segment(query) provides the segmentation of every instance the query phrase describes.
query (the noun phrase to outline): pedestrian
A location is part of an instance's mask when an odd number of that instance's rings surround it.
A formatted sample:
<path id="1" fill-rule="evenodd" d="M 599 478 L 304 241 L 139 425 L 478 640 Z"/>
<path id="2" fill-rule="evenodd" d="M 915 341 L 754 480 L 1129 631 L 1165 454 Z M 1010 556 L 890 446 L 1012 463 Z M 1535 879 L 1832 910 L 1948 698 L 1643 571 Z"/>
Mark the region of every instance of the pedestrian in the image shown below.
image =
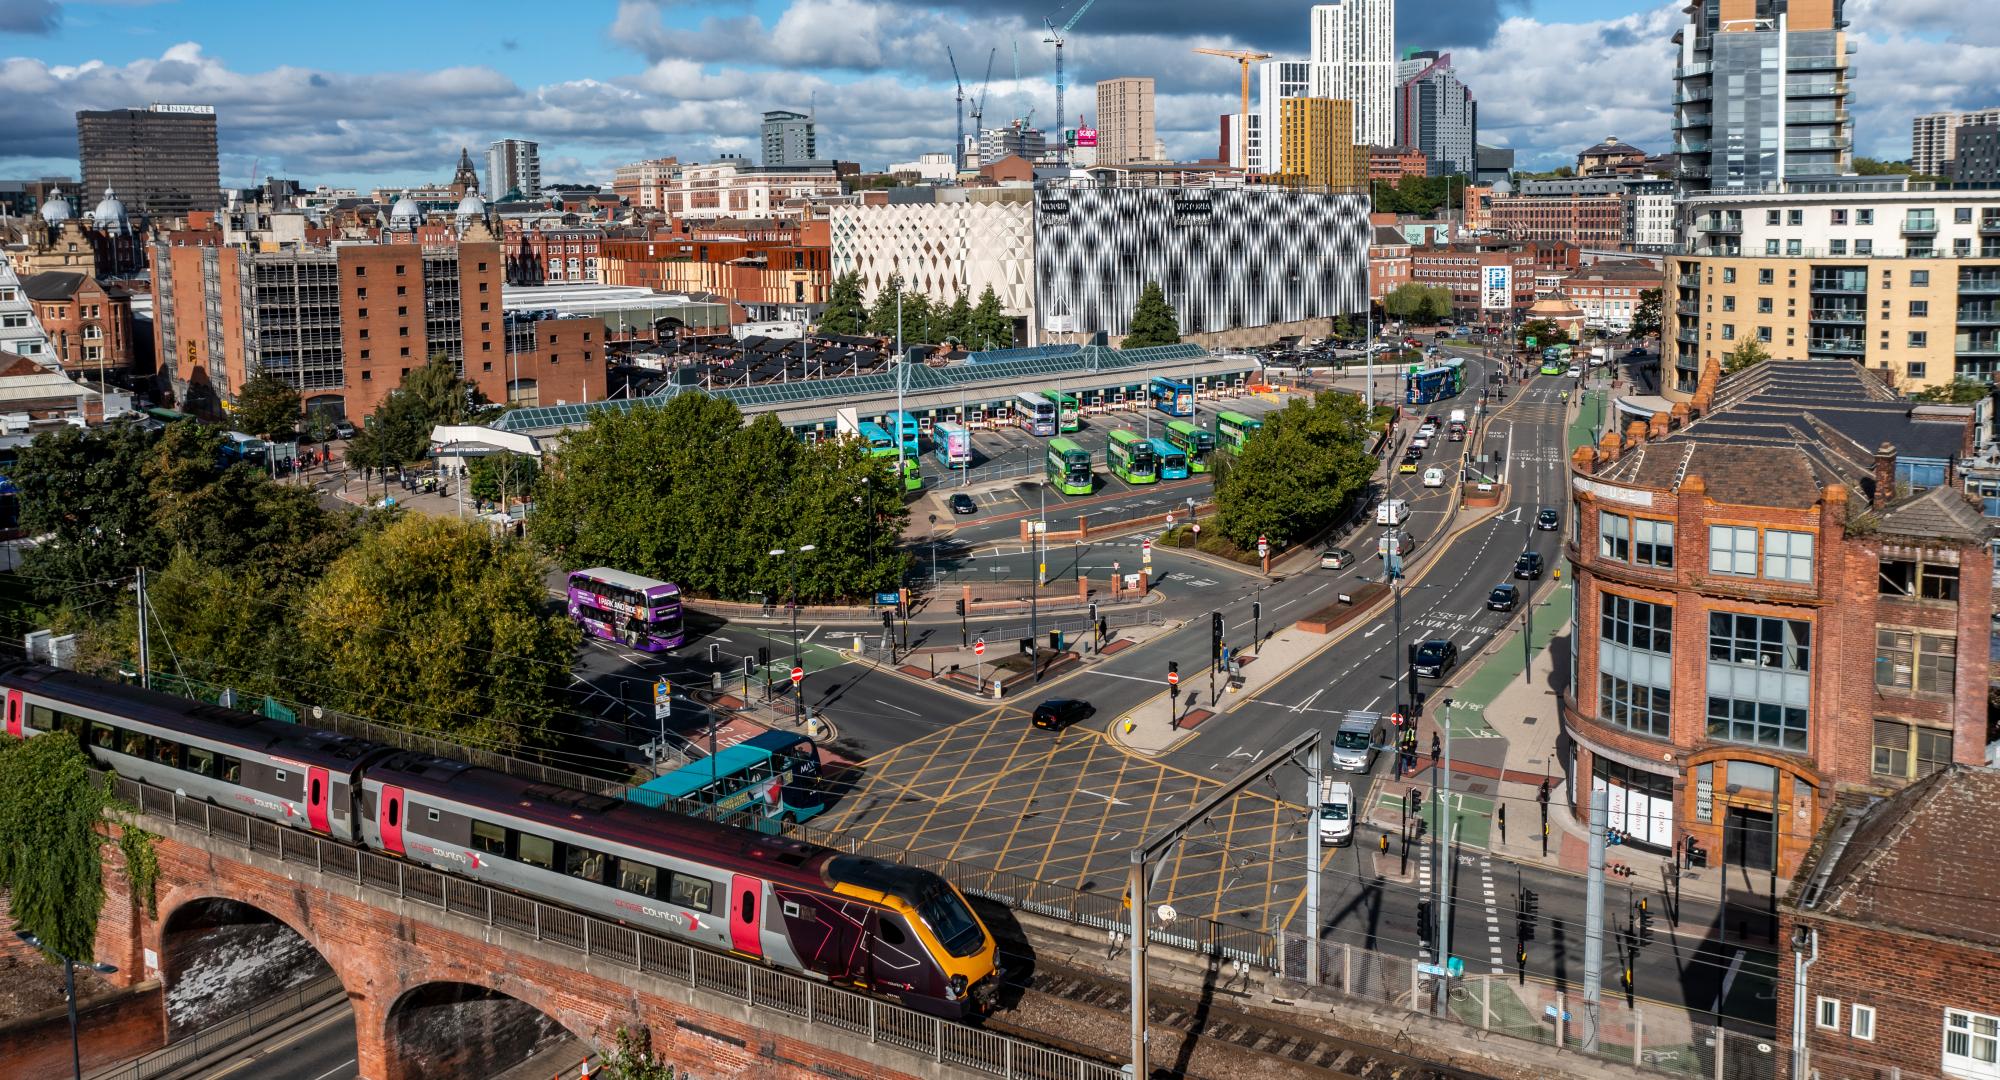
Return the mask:
<path id="1" fill-rule="evenodd" d="M 1434 770 L 1437 766 L 1441 755 L 1441 741 L 1439 733 L 1434 730 L 1432 734 L 1431 743 L 1431 758 Z"/>

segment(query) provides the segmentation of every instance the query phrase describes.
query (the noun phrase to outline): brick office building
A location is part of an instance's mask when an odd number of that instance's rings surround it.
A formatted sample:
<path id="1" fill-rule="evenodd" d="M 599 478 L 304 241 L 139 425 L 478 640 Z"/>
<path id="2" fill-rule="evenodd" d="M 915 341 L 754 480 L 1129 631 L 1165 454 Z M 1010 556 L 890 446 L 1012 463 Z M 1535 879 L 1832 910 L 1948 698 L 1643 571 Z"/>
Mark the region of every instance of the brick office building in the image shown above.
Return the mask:
<path id="1" fill-rule="evenodd" d="M 301 391 L 307 410 L 332 417 L 365 418 L 414 369 L 436 354 L 449 358 L 490 401 L 535 404 L 597 400 L 606 394 L 601 323 L 590 320 L 512 318 L 502 311 L 503 252 L 483 221 L 473 221 L 453 245 L 415 242 L 413 217 L 409 227 L 384 233 L 381 242 L 342 243 L 329 247 L 301 244 L 278 250 L 179 242 L 177 233 L 159 233 L 154 246 L 156 356 L 184 410 L 214 412 L 256 371 L 275 373 Z"/>
<path id="2" fill-rule="evenodd" d="M 1531 241 L 1566 241 L 1577 245 L 1618 248 L 1625 240 L 1625 199 L 1619 195 L 1579 195 L 1496 195 L 1491 198 L 1488 214 L 1491 227 L 1516 240 Z"/>
<path id="3" fill-rule="evenodd" d="M 1983 760 L 1991 602 L 1990 525 L 1961 491 L 1955 465 L 1972 451 L 1973 428 L 1967 416 L 1925 419 L 1855 364 L 1837 361 L 1771 361 L 1722 381 L 1713 363 L 1695 399 L 1574 453 L 1568 549 L 1576 574 L 1575 674 L 1562 702 L 1568 800 L 1581 813 L 1594 788 L 1610 793 L 1611 826 L 1657 851 L 1691 835 L 1709 859 L 1788 876 L 1797 868 L 1834 797 L 1845 792 L 1889 793 L 1941 767 Z"/>
<path id="4" fill-rule="evenodd" d="M 107 284 L 85 271 L 49 270 L 22 278 L 22 289 L 50 340 L 52 351 L 67 375 L 96 377 L 100 373 L 143 374 L 134 370 L 135 355 L 130 291 L 118 286 Z"/>
<path id="5" fill-rule="evenodd" d="M 1513 244 L 1451 243 L 1418 246 L 1411 253 L 1411 280 L 1419 284 L 1444 286 L 1453 292 L 1453 311 L 1463 314 L 1479 313 L 1482 303 L 1482 284 L 1486 267 L 1502 266 L 1511 268 L 1512 309 L 1524 310 L 1535 301 L 1535 278 L 1540 259 L 1535 244 Z"/>
<path id="6" fill-rule="evenodd" d="M 2000 799 L 2000 772 L 1953 765 L 1912 784 L 1893 798 L 1869 805 L 1837 803 L 1780 911 L 1780 942 L 1798 957 L 1781 956 L 1777 1017 L 1789 1076 L 1841 1080 L 1902 1076 L 1992 1077 L 2000 1074 L 2000 912 L 1992 902 L 1993 884 L 2000 872 L 2000 847 L 1991 834 L 1992 809 Z"/>

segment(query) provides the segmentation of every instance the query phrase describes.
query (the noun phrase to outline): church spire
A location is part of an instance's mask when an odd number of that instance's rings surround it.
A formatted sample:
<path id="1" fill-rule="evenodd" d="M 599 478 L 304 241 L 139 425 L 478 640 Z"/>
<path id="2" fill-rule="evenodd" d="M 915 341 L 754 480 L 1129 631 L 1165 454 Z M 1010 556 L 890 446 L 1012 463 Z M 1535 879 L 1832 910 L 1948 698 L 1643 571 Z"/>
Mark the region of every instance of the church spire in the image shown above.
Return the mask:
<path id="1" fill-rule="evenodd" d="M 462 195 L 479 193 L 479 182 L 477 172 L 469 156 L 467 148 L 461 146 L 461 157 L 451 184 L 456 193 Z"/>

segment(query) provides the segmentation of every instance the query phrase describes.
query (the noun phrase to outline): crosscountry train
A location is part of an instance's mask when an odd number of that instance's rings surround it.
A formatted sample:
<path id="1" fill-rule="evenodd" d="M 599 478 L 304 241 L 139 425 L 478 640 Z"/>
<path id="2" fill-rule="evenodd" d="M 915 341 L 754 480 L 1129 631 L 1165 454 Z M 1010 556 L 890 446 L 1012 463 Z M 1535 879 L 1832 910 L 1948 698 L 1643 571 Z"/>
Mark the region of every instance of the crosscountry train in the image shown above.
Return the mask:
<path id="1" fill-rule="evenodd" d="M 71 732 L 101 768 L 200 800 L 828 982 L 881 994 L 933 1014 L 959 1019 L 991 1011 L 1001 977 L 993 938 L 953 885 L 930 871 L 657 810 L 618 799 L 519 779 L 504 773 L 32 663 L 0 665 L 6 734 L 20 739 L 58 730 Z"/>

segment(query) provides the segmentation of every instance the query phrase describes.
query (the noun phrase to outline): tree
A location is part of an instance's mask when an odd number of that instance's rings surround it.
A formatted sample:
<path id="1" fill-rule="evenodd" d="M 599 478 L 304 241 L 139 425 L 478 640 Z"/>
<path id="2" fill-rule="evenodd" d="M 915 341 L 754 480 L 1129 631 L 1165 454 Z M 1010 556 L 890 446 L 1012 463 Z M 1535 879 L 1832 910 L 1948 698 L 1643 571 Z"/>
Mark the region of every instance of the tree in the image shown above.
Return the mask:
<path id="1" fill-rule="evenodd" d="M 1449 317 L 1452 309 L 1453 296 L 1447 287 L 1417 283 L 1406 283 L 1391 291 L 1385 299 L 1385 307 L 1389 316 L 1431 326 Z"/>
<path id="2" fill-rule="evenodd" d="M 111 797 L 90 777 L 88 760 L 72 733 L 58 730 L 28 740 L 0 739 L 0 887 L 7 890 L 10 917 L 19 929 L 37 936 L 44 950 L 88 962 L 94 955 L 97 922 L 104 902 L 100 828 Z"/>
<path id="3" fill-rule="evenodd" d="M 1853 158 L 1853 168 L 1856 175 L 1871 176 L 1908 174 L 1913 170 L 1909 161 L 1887 161 L 1858 155 Z"/>
<path id="4" fill-rule="evenodd" d="M 531 494 L 539 474 L 539 463 L 534 457 L 510 452 L 473 459 L 470 468 L 470 491 L 477 498 L 486 502 L 499 504 L 504 497 L 517 496 L 526 497 Z"/>
<path id="5" fill-rule="evenodd" d="M 933 326 L 933 311 L 929 300 L 923 293 L 911 292 L 904 296 L 900 328 L 900 339 L 904 346 L 935 343 L 942 337 Z"/>
<path id="6" fill-rule="evenodd" d="M 970 341 L 972 334 L 972 308 L 964 291 L 960 290 L 952 303 L 943 315 L 943 337 L 962 345 Z"/>
<path id="7" fill-rule="evenodd" d="M 616 1032 L 616 1047 L 606 1058 L 598 1075 L 611 1080 L 680 1080 L 685 1077 L 651 1051 L 650 1033 L 643 1029 L 636 1032 L 621 1026 Z"/>
<path id="8" fill-rule="evenodd" d="M 899 308 L 898 296 L 902 289 L 900 276 L 892 276 L 888 283 L 878 292 L 874 306 L 869 311 L 866 329 L 868 334 L 875 336 L 893 338 L 897 332 Z"/>
<path id="9" fill-rule="evenodd" d="M 1000 301 L 990 283 L 982 292 L 972 313 L 967 344 L 970 351 L 1012 348 L 1014 337 L 1012 319 L 1005 314 Z"/>
<path id="10" fill-rule="evenodd" d="M 1913 399 L 1919 401 L 1958 404 L 1968 404 L 1976 402 L 1990 395 L 1993 389 L 1992 385 L 1961 378 L 1956 378 L 1951 382 L 1925 388 L 1912 395 Z"/>
<path id="11" fill-rule="evenodd" d="M 237 394 L 235 420 L 239 430 L 277 442 L 295 441 L 301 421 L 302 400 L 299 392 L 276 375 L 261 371 L 242 385 Z"/>
<path id="12" fill-rule="evenodd" d="M 1240 455 L 1216 474 L 1217 526 L 1222 535 L 1241 548 L 1251 549 L 1262 535 L 1277 548 L 1301 540 L 1333 524 L 1370 481 L 1376 463 L 1366 449 L 1370 434 L 1365 404 L 1351 393 L 1321 392 L 1310 402 L 1297 398 L 1277 413 L 1267 414 L 1263 428 L 1246 443 Z"/>
<path id="13" fill-rule="evenodd" d="M 365 714 L 385 723 L 441 732 L 461 742 L 504 750 L 544 742 L 565 693 L 579 636 L 562 615 L 546 613 L 545 567 L 524 544 L 495 536 L 487 526 L 413 515 L 362 538 L 307 592 L 297 637 L 314 664 L 315 700 L 336 709 Z"/>
<path id="14" fill-rule="evenodd" d="M 1741 342 L 1736 349 L 1725 355 L 1723 366 L 1723 374 L 1732 374 L 1746 369 L 1769 359 L 1771 354 L 1756 340 L 1752 338 Z"/>
<path id="15" fill-rule="evenodd" d="M 428 448 L 431 432 L 436 426 L 462 423 L 471 416 L 475 407 L 484 403 L 476 388 L 461 377 L 453 363 L 440 354 L 404 378 L 402 385 L 390 393 L 349 446 L 345 457 L 363 467 L 388 469 L 421 459 Z"/>
<path id="16" fill-rule="evenodd" d="M 818 329 L 821 334 L 848 336 L 858 336 L 865 330 L 867 312 L 862 300 L 862 279 L 859 271 L 849 271 L 838 276 L 831 286 L 828 302 L 820 318 Z"/>
<path id="17" fill-rule="evenodd" d="M 1641 290 L 1639 303 L 1633 314 L 1630 330 L 1631 337 L 1641 338 L 1659 334 L 1662 327 L 1663 290 L 1659 288 Z"/>
<path id="18" fill-rule="evenodd" d="M 1163 292 L 1157 282 L 1147 281 L 1136 302 L 1127 333 L 1121 343 L 1121 349 L 1133 349 L 1156 346 L 1177 344 L 1181 341 L 1176 311 L 1166 302 Z"/>
<path id="19" fill-rule="evenodd" d="M 1338 340 L 1347 341 L 1357 340 L 1361 336 L 1362 330 L 1350 318 L 1347 314 L 1342 314 L 1337 317 L 1332 329 L 1332 336 Z"/>
<path id="20" fill-rule="evenodd" d="M 41 540 L 23 554 L 21 573 L 42 603 L 84 607 L 118 592 L 139 564 L 156 562 L 164 548 L 151 520 L 152 503 L 145 463 L 156 438 L 137 424 L 120 423 L 89 430 L 67 427 L 41 434 L 21 451 L 9 474 L 19 489 L 20 527 Z M 168 429 L 177 432 L 204 432 L 197 422 L 184 419 Z"/>
<path id="21" fill-rule="evenodd" d="M 1517 332 L 1520 346 L 1525 347 L 1541 348 L 1570 341 L 1569 333 L 1549 319 L 1533 319 L 1522 325 Z M 1532 347 L 1528 343 L 1532 337 L 1534 343 Z"/>

